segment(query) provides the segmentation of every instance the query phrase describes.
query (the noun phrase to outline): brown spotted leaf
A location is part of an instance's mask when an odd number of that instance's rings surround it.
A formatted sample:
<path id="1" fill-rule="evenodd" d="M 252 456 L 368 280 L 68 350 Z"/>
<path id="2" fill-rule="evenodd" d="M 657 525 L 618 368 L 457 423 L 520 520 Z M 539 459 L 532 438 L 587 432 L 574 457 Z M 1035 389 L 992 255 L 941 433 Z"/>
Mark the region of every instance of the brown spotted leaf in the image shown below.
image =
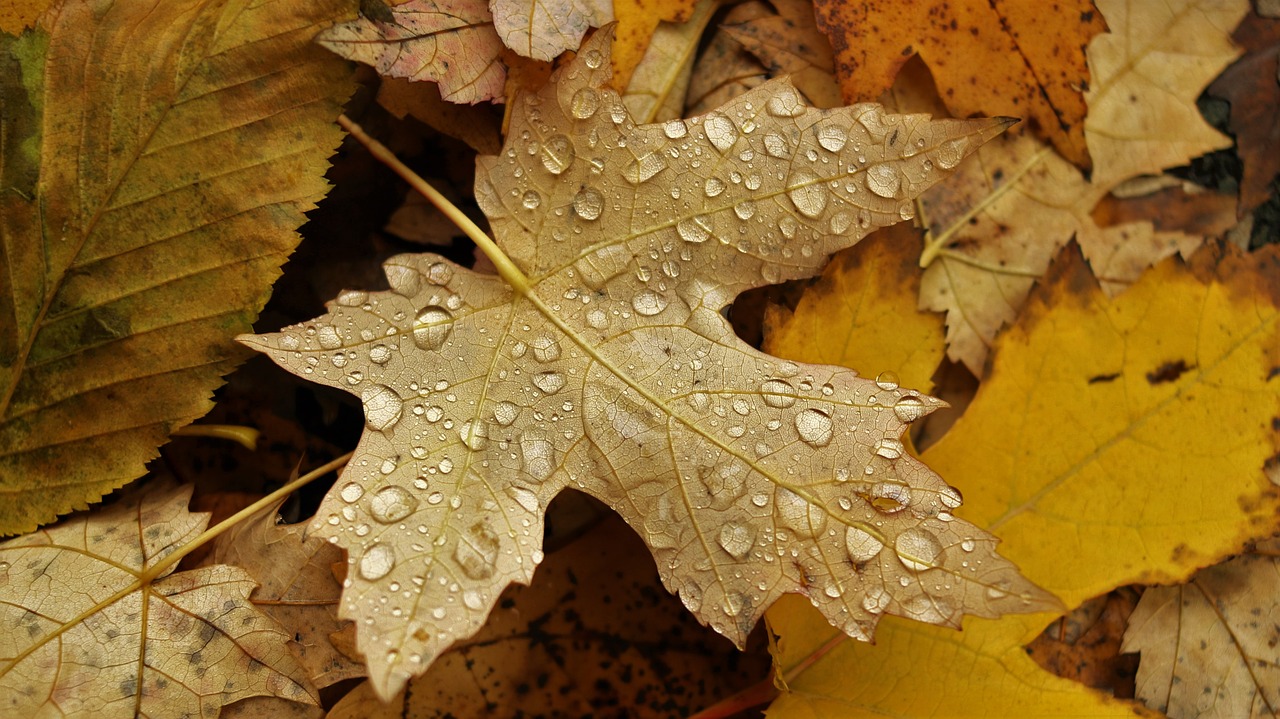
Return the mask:
<path id="1" fill-rule="evenodd" d="M 542 557 L 543 509 L 565 487 L 579 488 L 611 505 L 650 546 L 663 581 L 701 619 L 740 645 L 767 607 L 785 592 L 801 593 L 847 634 L 867 640 L 885 612 L 956 627 L 965 614 L 989 616 L 1056 605 L 995 553 L 996 538 L 952 516 L 961 496 L 904 450 L 900 437 L 909 424 L 941 403 L 889 381 L 873 382 L 846 369 L 779 360 L 740 342 L 721 312 L 742 290 L 816 273 L 829 254 L 911 214 L 912 199 L 1008 124 L 1002 120 L 932 121 L 924 116 L 894 116 L 871 104 L 825 111 L 809 108 L 787 81 L 768 82 L 704 116 L 637 127 L 609 85 L 608 32 L 600 32 L 541 91 L 516 101 L 507 146 L 501 155 L 480 158 L 476 194 L 498 240 L 490 254 L 502 276 L 477 274 L 434 255 L 396 256 L 385 265 L 390 292 L 345 292 L 317 320 L 244 340 L 298 375 L 352 392 L 363 400 L 367 427 L 352 461 L 322 504 L 311 530 L 349 550 L 350 572 L 339 612 L 356 622 L 375 693 L 388 699 L 451 644 L 476 632 L 508 583 L 528 583 Z"/>
<path id="2" fill-rule="evenodd" d="M 18 717 L 50 716 L 137 717 L 217 717 L 222 706 L 252 696 L 273 696 L 313 705 L 317 699 L 305 672 L 285 646 L 289 635 L 248 601 L 255 581 L 241 568 L 218 565 L 145 579 L 143 574 L 204 531 L 209 515 L 187 512 L 190 487 L 164 487 L 130 495 L 102 511 L 75 516 L 55 526 L 0 544 L 0 620 L 8 629 L 0 640 L 0 715 Z"/>

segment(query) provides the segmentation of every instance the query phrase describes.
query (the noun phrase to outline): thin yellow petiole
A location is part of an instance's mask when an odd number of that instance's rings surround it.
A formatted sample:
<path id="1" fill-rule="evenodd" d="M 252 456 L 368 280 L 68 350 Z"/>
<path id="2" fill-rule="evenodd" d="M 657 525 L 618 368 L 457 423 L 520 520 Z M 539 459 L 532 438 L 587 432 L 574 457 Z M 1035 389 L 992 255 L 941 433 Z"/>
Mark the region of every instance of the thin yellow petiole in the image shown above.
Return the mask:
<path id="1" fill-rule="evenodd" d="M 374 157 L 394 171 L 443 213 L 459 228 L 472 239 L 496 267 L 499 275 L 521 295 L 528 295 L 531 287 L 528 279 L 519 268 L 515 266 L 490 237 L 431 185 L 403 163 L 386 147 L 363 131 L 359 125 L 342 114 L 338 119 L 339 124 L 367 148 Z"/>

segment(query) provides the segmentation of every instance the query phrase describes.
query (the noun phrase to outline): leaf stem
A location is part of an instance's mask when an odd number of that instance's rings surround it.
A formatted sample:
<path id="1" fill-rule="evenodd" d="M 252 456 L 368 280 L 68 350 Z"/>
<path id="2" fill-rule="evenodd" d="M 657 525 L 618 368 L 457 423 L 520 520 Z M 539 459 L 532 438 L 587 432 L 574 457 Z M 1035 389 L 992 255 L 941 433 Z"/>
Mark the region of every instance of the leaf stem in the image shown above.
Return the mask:
<path id="1" fill-rule="evenodd" d="M 770 676 L 694 714 L 690 715 L 687 719 L 720 719 L 735 716 L 746 710 L 771 702 L 778 697 L 780 693 L 770 671 Z"/>
<path id="2" fill-rule="evenodd" d="M 355 453 L 349 452 L 291 481 L 206 530 L 200 535 L 139 574 L 135 584 L 139 587 L 148 585 L 191 552 L 207 543 L 235 525 L 313 481 L 346 464 Z"/>
<path id="3" fill-rule="evenodd" d="M 426 198 L 460 229 L 471 238 L 496 267 L 499 275 L 520 294 L 527 296 L 531 288 L 528 278 L 506 255 L 489 236 L 458 208 L 425 180 L 402 162 L 386 147 L 371 137 L 356 123 L 344 115 L 339 115 L 338 123 L 368 149 L 373 156 L 394 171 L 414 189 Z"/>

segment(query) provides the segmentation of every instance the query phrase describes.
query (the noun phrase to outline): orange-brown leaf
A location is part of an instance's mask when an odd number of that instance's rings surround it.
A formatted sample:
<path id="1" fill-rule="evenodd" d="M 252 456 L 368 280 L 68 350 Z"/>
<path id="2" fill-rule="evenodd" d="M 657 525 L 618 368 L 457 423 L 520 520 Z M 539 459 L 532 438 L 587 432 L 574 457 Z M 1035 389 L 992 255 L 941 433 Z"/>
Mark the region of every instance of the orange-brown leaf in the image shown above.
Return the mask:
<path id="1" fill-rule="evenodd" d="M 1080 91 L 1090 84 L 1084 48 L 1106 26 L 1090 0 L 1047 3 L 981 0 L 844 2 L 840 0 L 816 0 L 818 26 L 827 33 L 836 52 L 836 68 L 846 102 L 873 100 L 889 89 L 899 69 L 911 55 L 919 54 L 931 68 L 948 108 L 959 118 L 978 114 L 1020 116 L 1035 133 L 1052 143 L 1058 151 L 1080 167 L 1090 166 L 1083 130 L 1085 103 Z"/>

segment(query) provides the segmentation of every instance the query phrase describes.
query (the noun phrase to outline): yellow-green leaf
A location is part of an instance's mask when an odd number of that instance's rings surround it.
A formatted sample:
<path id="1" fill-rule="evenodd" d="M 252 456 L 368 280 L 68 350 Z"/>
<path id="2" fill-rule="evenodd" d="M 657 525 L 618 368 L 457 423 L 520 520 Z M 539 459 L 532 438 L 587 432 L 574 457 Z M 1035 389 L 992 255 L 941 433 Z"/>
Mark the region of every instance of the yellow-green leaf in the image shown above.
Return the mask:
<path id="1" fill-rule="evenodd" d="M 0 462 L 0 534 L 22 532 L 88 503 L 138 476 L 170 432 L 207 412 L 209 394 L 243 355 L 229 340 L 249 328 L 282 264 L 297 242 L 296 229 L 327 187 L 322 176 L 340 135 L 331 124 L 350 89 L 345 63 L 310 44 L 320 25 L 341 15 L 346 2 L 95 1 L 62 3 L 43 18 L 39 28 L 18 38 L 0 37 L 0 103 L 4 120 L 0 158 Z"/>

